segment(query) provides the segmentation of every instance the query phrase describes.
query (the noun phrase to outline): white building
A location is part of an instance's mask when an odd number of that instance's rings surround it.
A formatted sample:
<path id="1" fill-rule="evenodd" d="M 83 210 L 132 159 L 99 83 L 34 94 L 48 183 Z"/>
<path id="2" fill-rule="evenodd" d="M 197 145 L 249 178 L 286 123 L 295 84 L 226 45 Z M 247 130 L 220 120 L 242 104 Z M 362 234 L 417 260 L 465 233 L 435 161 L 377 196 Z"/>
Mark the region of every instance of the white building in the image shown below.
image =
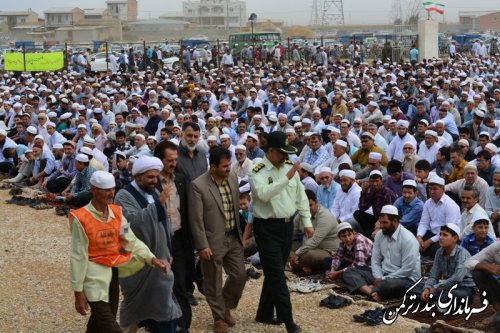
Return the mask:
<path id="1" fill-rule="evenodd" d="M 49 8 L 44 12 L 45 16 L 45 26 L 48 28 L 52 28 L 65 27 L 77 25 L 84 20 L 84 11 L 77 7 L 57 7 L 53 8 Z"/>
<path id="2" fill-rule="evenodd" d="M 137 20 L 138 11 L 138 7 L 137 0 L 107 0 L 106 2 L 107 8 L 110 12 L 113 17 L 123 21 L 133 21 Z"/>
<path id="3" fill-rule="evenodd" d="M 244 1 L 234 0 L 199 0 L 201 1 L 187 2 L 183 2 L 183 13 L 184 19 L 192 23 L 196 23 L 205 26 L 212 26 L 232 28 L 244 26 L 247 20 L 246 11 L 246 4 Z"/>

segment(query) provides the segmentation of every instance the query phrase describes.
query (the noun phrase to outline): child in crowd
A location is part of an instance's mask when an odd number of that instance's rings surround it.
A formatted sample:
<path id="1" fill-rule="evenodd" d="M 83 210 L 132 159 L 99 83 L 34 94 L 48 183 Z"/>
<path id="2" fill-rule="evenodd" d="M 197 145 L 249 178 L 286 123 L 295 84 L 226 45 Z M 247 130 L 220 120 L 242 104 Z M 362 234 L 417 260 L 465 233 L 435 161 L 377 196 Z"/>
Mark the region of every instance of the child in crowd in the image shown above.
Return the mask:
<path id="1" fill-rule="evenodd" d="M 496 241 L 488 235 L 489 226 L 490 222 L 486 216 L 479 215 L 472 218 L 473 223 L 472 228 L 473 233 L 467 234 L 463 239 L 460 245 L 464 248 L 469 252 L 471 256 L 476 254 Z"/>
<path id="2" fill-rule="evenodd" d="M 454 298 L 458 299 L 456 304 L 460 304 L 459 300 L 473 295 L 475 291 L 475 285 L 471 273 L 465 268 L 464 263 L 470 256 L 469 252 L 465 249 L 458 245 L 460 231 L 458 226 L 452 223 L 448 223 L 440 228 L 439 243 L 440 247 L 436 253 L 430 275 L 426 282 L 418 285 L 410 292 L 420 296 L 421 301 L 427 303 L 432 302 L 436 302 L 440 299 L 444 303 L 449 301 L 448 293 L 453 286 L 458 285 L 451 292 Z M 437 309 L 441 311 L 446 309 Z"/>
<path id="3" fill-rule="evenodd" d="M 418 198 L 424 202 L 428 199 L 429 195 L 428 194 L 428 184 L 430 169 L 430 163 L 426 160 L 423 159 L 418 161 L 415 165 L 415 179 L 417 186 Z"/>
<path id="4" fill-rule="evenodd" d="M 245 193 L 240 193 L 239 197 L 240 201 L 239 205 L 240 209 L 239 211 L 240 215 L 241 230 L 243 230 L 242 240 L 243 240 L 244 251 L 244 255 L 246 258 L 251 256 L 257 252 L 257 246 L 253 235 L 253 231 L 252 206 L 250 193 L 244 192 Z"/>
<path id="5" fill-rule="evenodd" d="M 333 281 L 342 278 L 343 274 L 348 268 L 355 267 L 370 267 L 373 243 L 370 239 L 364 236 L 360 233 L 354 232 L 351 225 L 344 221 L 337 226 L 337 233 L 340 240 L 340 244 L 338 249 L 332 259 L 331 264 L 331 270 L 327 274 L 328 278 Z"/>

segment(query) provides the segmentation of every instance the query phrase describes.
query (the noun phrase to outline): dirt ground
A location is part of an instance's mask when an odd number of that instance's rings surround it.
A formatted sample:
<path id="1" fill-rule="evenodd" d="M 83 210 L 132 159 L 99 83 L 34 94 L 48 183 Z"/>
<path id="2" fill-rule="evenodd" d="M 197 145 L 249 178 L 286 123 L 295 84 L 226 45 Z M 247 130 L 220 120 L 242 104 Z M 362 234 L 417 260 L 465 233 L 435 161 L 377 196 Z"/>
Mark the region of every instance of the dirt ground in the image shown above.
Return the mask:
<path id="1" fill-rule="evenodd" d="M 7 190 L 0 190 L 0 332 L 84 332 L 87 319 L 75 312 L 73 294 L 70 286 L 69 263 L 70 235 L 67 219 L 55 215 L 54 210 L 36 210 L 31 208 L 5 204 L 5 200 L 10 198 Z M 342 309 L 334 310 L 319 307 L 319 302 L 329 294 L 328 289 L 311 294 L 303 295 L 292 293 L 292 300 L 296 322 L 302 326 L 304 332 L 330 332 L 340 330 L 347 332 L 396 332 L 413 332 L 418 323 L 408 319 L 400 317 L 393 325 L 372 327 L 352 322 L 352 315 L 362 312 L 371 306 L 366 303 L 354 304 Z M 238 309 L 233 313 L 238 324 L 229 331 L 234 332 L 284 332 L 286 328 L 257 324 L 254 320 L 263 278 L 248 281 Z M 193 321 L 191 333 L 211 332 L 212 321 L 208 305 L 198 293 L 201 303 L 193 308 Z"/>

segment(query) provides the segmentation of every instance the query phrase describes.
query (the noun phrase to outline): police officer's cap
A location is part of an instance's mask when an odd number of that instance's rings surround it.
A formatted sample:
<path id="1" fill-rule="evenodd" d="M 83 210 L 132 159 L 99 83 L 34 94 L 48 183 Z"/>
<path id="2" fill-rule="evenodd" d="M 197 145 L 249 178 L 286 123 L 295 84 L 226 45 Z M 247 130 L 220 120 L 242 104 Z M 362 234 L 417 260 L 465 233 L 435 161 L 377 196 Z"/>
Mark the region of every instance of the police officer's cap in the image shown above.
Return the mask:
<path id="1" fill-rule="evenodd" d="M 295 154 L 297 153 L 297 149 L 293 146 L 289 144 L 286 134 L 284 132 L 276 131 L 268 135 L 267 142 L 267 147 L 270 148 L 280 149 L 283 152 L 289 154 Z"/>

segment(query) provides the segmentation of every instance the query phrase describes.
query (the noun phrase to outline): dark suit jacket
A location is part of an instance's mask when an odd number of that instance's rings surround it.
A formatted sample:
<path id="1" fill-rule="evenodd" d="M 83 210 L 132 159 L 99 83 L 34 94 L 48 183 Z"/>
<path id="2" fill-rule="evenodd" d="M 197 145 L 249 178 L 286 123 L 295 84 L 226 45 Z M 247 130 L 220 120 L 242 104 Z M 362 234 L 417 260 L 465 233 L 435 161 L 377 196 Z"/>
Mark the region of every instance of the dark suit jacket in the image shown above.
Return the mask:
<path id="1" fill-rule="evenodd" d="M 190 228 L 188 220 L 188 190 L 186 178 L 183 173 L 178 172 L 174 172 L 174 181 L 180 200 L 181 230 L 180 228 L 181 236 L 183 242 L 191 242 L 190 232 Z M 157 190 L 161 193 L 163 189 L 162 188 L 160 180 L 158 178 L 157 186 Z"/>
<path id="2" fill-rule="evenodd" d="M 220 249 L 224 241 L 225 235 L 225 218 L 222 199 L 216 184 L 212 181 L 210 170 L 191 182 L 189 197 L 190 206 L 189 207 L 189 221 L 195 249 L 200 250 L 209 247 L 214 254 Z M 238 236 L 241 243 L 241 232 L 239 224 L 239 192 L 236 175 L 230 173 L 229 180 L 229 184 L 231 189 L 236 227 L 238 230 Z"/>

